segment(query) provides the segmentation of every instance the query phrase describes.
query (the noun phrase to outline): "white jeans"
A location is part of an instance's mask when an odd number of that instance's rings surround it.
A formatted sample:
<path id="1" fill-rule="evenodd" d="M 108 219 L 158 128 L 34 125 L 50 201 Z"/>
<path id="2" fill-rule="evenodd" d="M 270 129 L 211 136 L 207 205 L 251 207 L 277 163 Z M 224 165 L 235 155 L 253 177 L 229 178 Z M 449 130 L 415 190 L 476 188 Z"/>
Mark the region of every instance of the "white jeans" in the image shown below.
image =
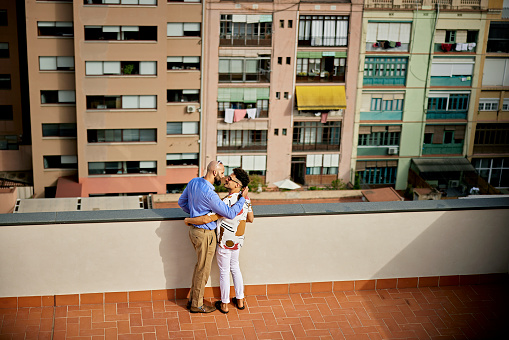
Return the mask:
<path id="1" fill-rule="evenodd" d="M 217 261 L 220 272 L 220 283 L 221 299 L 222 303 L 229 303 L 230 301 L 229 294 L 230 296 L 230 270 L 233 278 L 236 297 L 238 299 L 244 299 L 244 291 L 243 280 L 239 265 L 239 256 L 240 248 L 236 250 L 224 249 L 218 245 L 216 252 Z"/>

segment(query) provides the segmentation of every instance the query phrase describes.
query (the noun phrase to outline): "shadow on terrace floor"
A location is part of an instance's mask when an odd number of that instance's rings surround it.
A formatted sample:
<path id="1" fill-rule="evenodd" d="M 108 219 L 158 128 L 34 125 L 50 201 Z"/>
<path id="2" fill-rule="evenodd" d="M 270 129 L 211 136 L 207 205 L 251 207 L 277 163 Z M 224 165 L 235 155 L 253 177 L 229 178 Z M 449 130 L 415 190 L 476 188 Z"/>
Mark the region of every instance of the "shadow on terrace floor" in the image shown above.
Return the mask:
<path id="1" fill-rule="evenodd" d="M 304 283 L 302 293 L 247 297 L 247 309 L 239 311 L 230 305 L 230 312 L 225 315 L 217 311 L 207 315 L 190 314 L 185 308 L 186 300 L 159 300 L 143 302 L 110 303 L 93 305 L 0 309 L 0 339 L 98 339 L 139 340 L 162 339 L 372 339 L 507 339 L 509 334 L 508 318 L 509 290 L 507 285 L 478 285 L 369 290 L 309 293 L 311 285 Z"/>

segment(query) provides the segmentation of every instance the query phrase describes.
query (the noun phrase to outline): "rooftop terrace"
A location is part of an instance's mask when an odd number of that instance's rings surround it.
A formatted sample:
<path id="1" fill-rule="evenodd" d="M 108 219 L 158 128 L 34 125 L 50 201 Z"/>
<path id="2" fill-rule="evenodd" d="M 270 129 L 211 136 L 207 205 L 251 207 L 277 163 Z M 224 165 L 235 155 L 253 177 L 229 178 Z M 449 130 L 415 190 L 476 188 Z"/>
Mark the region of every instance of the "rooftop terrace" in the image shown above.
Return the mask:
<path id="1" fill-rule="evenodd" d="M 246 241 L 241 253 L 241 266 L 246 287 L 247 309 L 240 312 L 231 307 L 229 314 L 191 315 L 185 308 L 195 257 L 182 218 L 186 215 L 179 209 L 2 214 L 0 220 L 0 339 L 165 339 L 172 338 L 253 339 L 271 338 L 362 339 L 506 339 L 509 329 L 501 322 L 509 319 L 507 275 L 509 268 L 509 198 L 363 203 L 338 203 L 255 206 L 255 223 L 248 226 Z M 208 302 L 215 301 L 219 295 L 218 271 L 214 264 L 206 291 Z"/>

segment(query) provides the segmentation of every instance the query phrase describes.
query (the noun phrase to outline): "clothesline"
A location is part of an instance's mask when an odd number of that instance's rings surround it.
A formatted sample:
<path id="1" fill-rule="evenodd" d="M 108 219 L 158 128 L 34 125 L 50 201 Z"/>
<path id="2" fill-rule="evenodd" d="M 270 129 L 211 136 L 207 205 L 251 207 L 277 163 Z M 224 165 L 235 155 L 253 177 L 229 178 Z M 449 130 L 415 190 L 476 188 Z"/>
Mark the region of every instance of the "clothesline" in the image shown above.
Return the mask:
<path id="1" fill-rule="evenodd" d="M 454 50 L 457 51 L 471 51 L 475 48 L 476 44 L 477 43 L 453 43 L 455 44 L 442 43 L 441 45 L 441 49 L 446 52 L 449 52 Z"/>
<path id="2" fill-rule="evenodd" d="M 248 119 L 254 119 L 260 116 L 261 108 L 251 108 L 249 109 L 225 109 L 225 116 L 224 121 L 227 123 L 231 123 L 239 121 L 243 119 L 247 116 Z"/>

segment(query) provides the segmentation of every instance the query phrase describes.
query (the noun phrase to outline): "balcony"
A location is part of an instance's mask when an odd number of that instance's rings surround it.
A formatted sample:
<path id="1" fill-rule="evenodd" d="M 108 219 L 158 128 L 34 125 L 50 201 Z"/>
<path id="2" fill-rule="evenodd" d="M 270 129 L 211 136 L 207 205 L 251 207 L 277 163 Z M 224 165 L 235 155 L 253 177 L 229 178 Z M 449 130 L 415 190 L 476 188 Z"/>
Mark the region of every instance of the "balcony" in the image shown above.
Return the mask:
<path id="1" fill-rule="evenodd" d="M 505 198 L 408 202 L 256 206 L 255 226 L 248 228 L 248 238 L 242 251 L 242 269 L 246 286 L 247 308 L 241 312 L 231 306 L 227 316 L 217 312 L 207 315 L 190 314 L 184 309 L 195 259 L 180 209 L 130 210 L 128 215 L 115 211 L 20 214 L 2 215 L 0 225 L 1 276 L 0 295 L 1 338 L 61 338 L 77 336 L 140 339 L 225 336 L 242 338 L 255 337 L 340 337 L 346 335 L 383 338 L 427 338 L 445 336 L 460 338 L 498 338 L 499 331 L 506 331 L 507 289 L 505 283 L 509 262 L 507 256 L 507 226 L 509 200 Z M 218 299 L 218 271 L 214 261 L 210 282 L 204 294 L 209 303 Z M 316 251 L 303 251 L 304 244 L 312 244 Z"/>
<path id="2" fill-rule="evenodd" d="M 440 9 L 451 10 L 488 10 L 488 0 L 366 0 L 364 4 L 364 9 L 418 9 L 433 8 L 437 3 L 440 7 Z"/>

